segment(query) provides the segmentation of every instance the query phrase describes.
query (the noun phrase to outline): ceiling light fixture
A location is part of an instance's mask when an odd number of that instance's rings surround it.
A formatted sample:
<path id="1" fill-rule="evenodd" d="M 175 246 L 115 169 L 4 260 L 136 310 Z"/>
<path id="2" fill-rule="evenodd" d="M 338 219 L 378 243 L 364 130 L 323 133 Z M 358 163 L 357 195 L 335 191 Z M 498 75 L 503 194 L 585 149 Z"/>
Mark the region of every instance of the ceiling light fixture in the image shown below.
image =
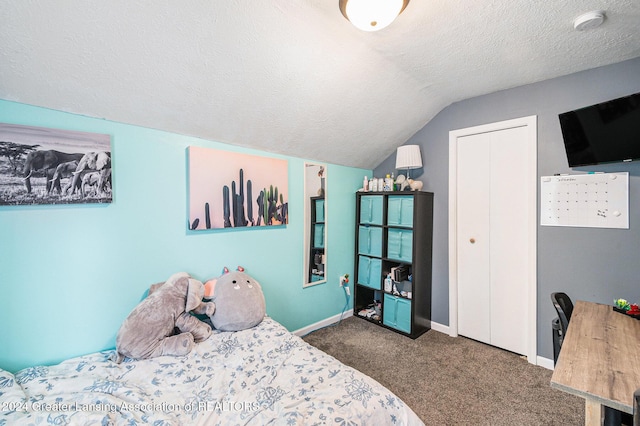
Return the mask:
<path id="1" fill-rule="evenodd" d="M 574 21 L 574 29 L 578 31 L 582 31 L 592 29 L 597 27 L 601 25 L 605 19 L 605 15 L 603 11 L 592 11 L 583 14 L 577 17 Z"/>
<path id="2" fill-rule="evenodd" d="M 364 31 L 377 31 L 386 27 L 393 22 L 398 15 L 404 10 L 409 2 L 409 0 L 339 0 L 339 6 L 342 13 L 355 27 Z"/>

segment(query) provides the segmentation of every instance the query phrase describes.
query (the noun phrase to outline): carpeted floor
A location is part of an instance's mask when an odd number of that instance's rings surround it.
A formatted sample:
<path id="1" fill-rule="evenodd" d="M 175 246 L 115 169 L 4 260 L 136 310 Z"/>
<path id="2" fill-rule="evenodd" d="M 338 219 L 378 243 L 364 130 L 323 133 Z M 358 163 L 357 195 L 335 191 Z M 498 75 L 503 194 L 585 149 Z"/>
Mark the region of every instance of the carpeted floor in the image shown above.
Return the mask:
<path id="1" fill-rule="evenodd" d="M 428 425 L 584 425 L 584 400 L 549 387 L 552 371 L 530 364 L 519 355 L 462 337 L 452 338 L 445 334 L 431 330 L 414 340 L 355 317 L 351 317 L 342 321 L 339 325 L 325 328 L 305 336 L 304 340 L 326 352 L 343 362 L 372 377 L 395 393 Z"/>

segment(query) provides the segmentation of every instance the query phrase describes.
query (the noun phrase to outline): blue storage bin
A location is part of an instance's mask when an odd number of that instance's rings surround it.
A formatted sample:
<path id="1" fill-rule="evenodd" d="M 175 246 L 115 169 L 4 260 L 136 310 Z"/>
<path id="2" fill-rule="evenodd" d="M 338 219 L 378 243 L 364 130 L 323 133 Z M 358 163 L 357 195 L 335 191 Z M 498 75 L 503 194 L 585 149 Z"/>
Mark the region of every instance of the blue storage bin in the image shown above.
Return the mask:
<path id="1" fill-rule="evenodd" d="M 411 302 L 410 300 L 398 297 L 385 293 L 384 297 L 383 312 L 383 324 L 409 334 L 411 333 Z"/>
<path id="2" fill-rule="evenodd" d="M 324 225 L 322 224 L 315 224 L 314 227 L 314 239 L 313 246 L 316 248 L 323 248 L 324 246 Z"/>
<path id="3" fill-rule="evenodd" d="M 315 218 L 316 222 L 324 222 L 325 220 L 325 201 L 324 199 L 320 199 L 315 201 Z"/>
<path id="4" fill-rule="evenodd" d="M 365 256 L 359 256 L 358 269 L 358 284 L 377 290 L 381 290 L 381 268 L 382 264 L 381 259 L 372 258 Z"/>
<path id="5" fill-rule="evenodd" d="M 388 201 L 387 220 L 387 224 L 393 226 L 399 226 L 412 227 L 413 223 L 413 216 L 414 196 L 389 196 Z"/>
<path id="6" fill-rule="evenodd" d="M 382 225 L 383 221 L 383 196 L 362 196 L 360 206 L 360 223 L 367 224 L 371 224 Z"/>
<path id="7" fill-rule="evenodd" d="M 387 258 L 412 263 L 413 231 L 411 229 L 398 229 L 388 228 L 388 237 Z"/>
<path id="8" fill-rule="evenodd" d="M 363 254 L 380 257 L 382 256 L 382 228 L 373 226 L 359 226 L 358 248 L 359 254 Z"/>

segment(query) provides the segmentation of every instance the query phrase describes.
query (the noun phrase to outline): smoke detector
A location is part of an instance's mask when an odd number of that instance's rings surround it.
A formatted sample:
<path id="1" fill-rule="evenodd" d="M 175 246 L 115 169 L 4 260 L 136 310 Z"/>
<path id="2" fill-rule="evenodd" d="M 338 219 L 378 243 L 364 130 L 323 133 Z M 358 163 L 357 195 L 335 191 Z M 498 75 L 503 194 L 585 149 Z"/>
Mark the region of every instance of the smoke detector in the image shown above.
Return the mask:
<path id="1" fill-rule="evenodd" d="M 581 31 L 593 29 L 601 25 L 605 19 L 605 15 L 603 11 L 592 11 L 583 14 L 577 17 L 574 21 L 574 30 Z"/>

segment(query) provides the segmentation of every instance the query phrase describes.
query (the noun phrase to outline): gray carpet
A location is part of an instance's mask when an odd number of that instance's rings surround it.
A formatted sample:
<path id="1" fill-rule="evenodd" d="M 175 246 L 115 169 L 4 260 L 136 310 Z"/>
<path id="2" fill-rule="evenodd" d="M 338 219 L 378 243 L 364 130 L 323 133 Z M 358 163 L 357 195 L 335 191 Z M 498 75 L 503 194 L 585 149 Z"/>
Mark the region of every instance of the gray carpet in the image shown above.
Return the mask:
<path id="1" fill-rule="evenodd" d="M 304 340 L 333 356 L 344 363 L 372 377 L 392 391 L 414 410 L 426 425 L 584 425 L 584 400 L 554 389 L 550 387 L 551 370 L 531 365 L 521 356 L 462 337 L 452 338 L 445 334 L 431 330 L 414 340 L 355 317 L 351 317 L 342 321 L 339 325 L 325 328 L 305 336 Z"/>

